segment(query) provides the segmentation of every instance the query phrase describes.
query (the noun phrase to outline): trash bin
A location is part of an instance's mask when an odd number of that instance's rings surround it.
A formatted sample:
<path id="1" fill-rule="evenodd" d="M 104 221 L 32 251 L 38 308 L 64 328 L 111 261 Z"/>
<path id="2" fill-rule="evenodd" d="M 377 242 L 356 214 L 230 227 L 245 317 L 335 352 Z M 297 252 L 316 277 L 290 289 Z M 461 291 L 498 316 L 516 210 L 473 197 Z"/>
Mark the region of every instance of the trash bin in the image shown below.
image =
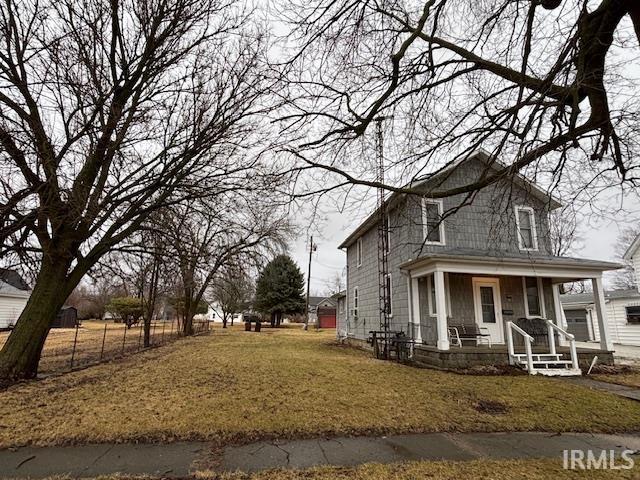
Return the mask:
<path id="1" fill-rule="evenodd" d="M 251 331 L 251 323 L 252 322 L 249 321 L 245 322 L 245 331 Z"/>
<path id="2" fill-rule="evenodd" d="M 261 322 L 259 321 L 257 321 L 255 325 L 255 332 L 260 332 L 261 330 Z"/>

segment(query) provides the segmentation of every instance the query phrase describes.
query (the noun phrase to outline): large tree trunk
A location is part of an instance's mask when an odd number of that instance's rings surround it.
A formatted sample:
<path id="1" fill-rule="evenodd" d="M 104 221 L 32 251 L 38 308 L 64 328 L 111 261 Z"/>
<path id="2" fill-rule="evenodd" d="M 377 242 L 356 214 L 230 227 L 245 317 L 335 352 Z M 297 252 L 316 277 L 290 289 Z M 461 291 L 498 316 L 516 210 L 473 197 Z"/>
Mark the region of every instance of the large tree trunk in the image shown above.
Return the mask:
<path id="1" fill-rule="evenodd" d="M 34 288 L 28 301 L 7 341 L 0 352 L 0 386 L 5 386 L 16 381 L 33 378 L 37 375 L 38 365 L 44 344 L 52 323 L 71 290 L 75 287 L 67 277 L 68 265 L 63 262 L 49 262 L 44 260 Z"/>

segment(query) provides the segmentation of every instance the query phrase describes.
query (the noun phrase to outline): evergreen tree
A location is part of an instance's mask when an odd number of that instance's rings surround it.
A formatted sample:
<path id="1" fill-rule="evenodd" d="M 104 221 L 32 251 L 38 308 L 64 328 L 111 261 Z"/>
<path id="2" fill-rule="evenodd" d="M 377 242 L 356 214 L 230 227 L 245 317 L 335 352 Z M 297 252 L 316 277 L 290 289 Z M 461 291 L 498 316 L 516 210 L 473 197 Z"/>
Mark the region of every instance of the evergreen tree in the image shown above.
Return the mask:
<path id="1" fill-rule="evenodd" d="M 256 296 L 255 307 L 259 312 L 271 315 L 271 326 L 279 326 L 283 315 L 304 313 L 306 306 L 304 295 L 304 276 L 294 261 L 288 255 L 278 255 L 261 272 L 256 285 Z"/>

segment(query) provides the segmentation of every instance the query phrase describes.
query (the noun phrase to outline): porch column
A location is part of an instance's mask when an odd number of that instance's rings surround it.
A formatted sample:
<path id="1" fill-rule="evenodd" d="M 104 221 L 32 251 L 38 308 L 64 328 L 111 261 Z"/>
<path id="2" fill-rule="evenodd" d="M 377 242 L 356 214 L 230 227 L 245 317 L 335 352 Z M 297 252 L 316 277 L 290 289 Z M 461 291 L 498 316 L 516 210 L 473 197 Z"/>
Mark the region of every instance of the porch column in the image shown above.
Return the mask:
<path id="1" fill-rule="evenodd" d="M 552 292 L 554 308 L 554 313 L 555 321 L 556 325 L 566 331 L 566 323 L 564 320 L 564 314 L 560 298 L 560 294 L 559 290 L 560 284 L 552 284 Z M 559 346 L 567 346 L 568 343 L 563 334 L 557 335 L 558 341 Z"/>
<path id="2" fill-rule="evenodd" d="M 419 283 L 419 278 L 409 278 L 410 295 L 411 320 L 413 332 L 413 338 L 417 344 L 421 344 L 422 342 L 420 320 L 421 315 L 420 310 Z"/>
<path id="3" fill-rule="evenodd" d="M 450 347 L 449 342 L 447 324 L 447 311 L 445 287 L 444 272 L 440 270 L 436 270 L 434 273 L 434 283 L 436 299 L 436 311 L 437 317 L 436 321 L 437 327 L 437 348 L 440 350 L 449 350 Z"/>
<path id="4" fill-rule="evenodd" d="M 602 281 L 602 277 L 596 277 L 591 279 L 594 296 L 596 312 L 598 317 L 598 322 L 600 337 L 600 346 L 602 350 L 613 351 L 613 344 L 608 329 L 608 325 L 606 316 L 604 290 Z"/>

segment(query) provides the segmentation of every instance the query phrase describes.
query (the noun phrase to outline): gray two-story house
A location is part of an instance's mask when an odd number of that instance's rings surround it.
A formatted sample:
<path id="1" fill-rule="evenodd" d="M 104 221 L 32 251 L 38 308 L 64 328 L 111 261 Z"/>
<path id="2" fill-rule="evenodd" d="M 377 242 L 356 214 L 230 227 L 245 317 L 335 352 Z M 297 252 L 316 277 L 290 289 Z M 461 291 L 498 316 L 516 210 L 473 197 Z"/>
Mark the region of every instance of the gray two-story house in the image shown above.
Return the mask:
<path id="1" fill-rule="evenodd" d="M 555 345 L 568 345 L 572 339 L 564 333 L 566 327 L 559 298 L 559 285 L 568 282 L 590 278 L 596 296 L 599 318 L 604 319 L 602 273 L 607 270 L 619 268 L 618 264 L 593 260 L 552 256 L 549 230 L 549 212 L 561 206 L 558 201 L 522 176 L 511 177 L 472 194 L 464 193 L 442 198 L 430 198 L 430 194 L 469 184 L 501 165 L 492 161 L 486 152 L 478 151 L 435 174 L 413 183 L 412 187 L 424 192 L 423 196 L 394 193 L 386 201 L 388 229 L 388 283 L 392 329 L 413 338 L 417 347 L 436 352 L 445 352 L 470 345 L 464 340 L 472 340 L 472 347 L 499 352 L 501 344 L 504 357 L 508 338 L 519 337 L 524 345 L 529 342 L 521 331 L 522 319 L 550 320 L 548 331 L 551 342 L 549 355 L 530 355 L 529 361 L 559 366 L 549 360 L 563 358 L 555 351 Z M 347 316 L 339 334 L 356 341 L 366 341 L 371 330 L 380 330 L 379 241 L 378 224 L 381 216 L 376 211 L 339 245 L 347 253 Z M 599 321 L 601 350 L 612 351 L 606 320 Z"/>

